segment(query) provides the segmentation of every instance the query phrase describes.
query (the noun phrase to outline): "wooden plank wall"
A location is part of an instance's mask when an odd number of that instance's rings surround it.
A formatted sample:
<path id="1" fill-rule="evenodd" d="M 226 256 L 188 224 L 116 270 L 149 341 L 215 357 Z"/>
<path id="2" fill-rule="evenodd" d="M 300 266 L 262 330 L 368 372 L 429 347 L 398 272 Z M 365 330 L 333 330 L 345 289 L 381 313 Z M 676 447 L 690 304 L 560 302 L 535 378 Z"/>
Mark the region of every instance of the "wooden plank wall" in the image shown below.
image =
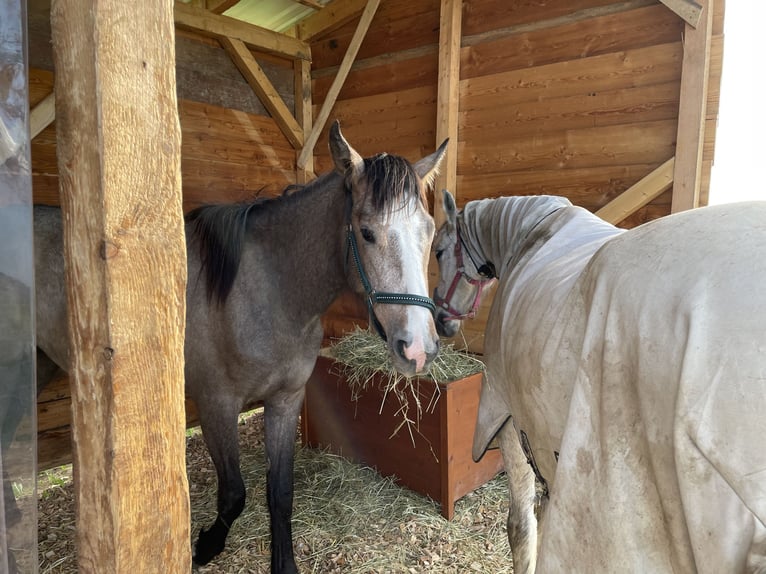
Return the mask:
<path id="1" fill-rule="evenodd" d="M 179 100 L 179 112 L 182 131 L 182 173 L 185 210 L 210 202 L 247 200 L 260 193 L 269 196 L 278 194 L 287 185 L 295 182 L 295 151 L 270 117 L 188 100 Z M 34 202 L 58 206 L 58 174 L 56 162 L 55 122 L 34 139 L 31 146 Z M 32 69 L 30 73 L 30 103 L 32 107 L 52 91 L 53 74 L 44 70 Z"/>
<path id="2" fill-rule="evenodd" d="M 663 5 L 652 0 L 554 0 L 546 2 L 495 0 L 463 0 L 458 143 L 457 184 L 453 191 L 460 206 L 473 199 L 509 195 L 548 194 L 566 196 L 575 203 L 595 212 L 675 154 L 684 22 Z M 439 0 L 388 0 L 382 3 L 331 115 L 341 120 L 345 136 L 365 154 L 387 151 L 417 159 L 435 148 Z M 357 23 L 352 22 L 312 42 L 314 105 L 319 106 Z M 706 202 L 717 114 L 722 52 L 723 2 L 716 1 L 702 197 Z M 629 228 L 670 213 L 670 190 L 620 224 Z M 483 351 L 483 331 L 491 297 L 483 305 L 479 319 L 465 323 L 462 334 L 472 350 Z M 316 149 L 317 170 L 329 167 L 325 133 Z M 339 327 L 352 324 L 355 319 L 349 316 L 336 320 Z"/>

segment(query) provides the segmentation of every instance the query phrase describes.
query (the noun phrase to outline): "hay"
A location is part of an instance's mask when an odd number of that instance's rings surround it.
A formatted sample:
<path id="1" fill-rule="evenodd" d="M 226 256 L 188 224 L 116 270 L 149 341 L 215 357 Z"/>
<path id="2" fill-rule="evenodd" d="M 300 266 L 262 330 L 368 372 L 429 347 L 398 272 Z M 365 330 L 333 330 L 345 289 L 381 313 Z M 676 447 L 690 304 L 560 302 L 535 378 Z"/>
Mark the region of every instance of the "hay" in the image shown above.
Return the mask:
<path id="1" fill-rule="evenodd" d="M 381 412 L 388 396 L 393 395 L 398 402 L 399 407 L 396 413 L 402 420 L 390 436 L 396 435 L 401 428 L 406 425 L 410 434 L 416 429 L 424 411 L 432 413 L 439 397 L 439 384 L 454 381 L 484 371 L 485 366 L 482 361 L 475 356 L 455 349 L 453 344 L 442 345 L 437 355 L 426 374 L 414 377 L 406 377 L 394 370 L 386 344 L 378 335 L 358 327 L 334 342 L 326 353 L 336 361 L 338 374 L 345 378 L 351 390 L 353 399 L 358 400 L 361 394 L 374 388 L 380 390 L 383 395 L 380 407 Z M 415 418 L 410 415 L 411 405 L 415 405 Z M 426 385 L 432 390 L 429 394 Z"/>
<path id="2" fill-rule="evenodd" d="M 451 574 L 475 572 L 499 574 L 512 574 L 510 551 L 506 536 L 505 524 L 508 508 L 508 487 L 504 473 L 456 502 L 454 519 L 448 522 L 440 515 L 438 503 L 399 486 L 371 470 L 322 451 L 303 448 L 296 446 L 293 529 L 295 554 L 301 573 L 351 574 L 433 572 Z M 209 565 L 193 569 L 199 574 L 267 574 L 269 570 L 269 521 L 265 501 L 266 462 L 263 446 L 262 413 L 255 412 L 241 418 L 242 474 L 248 489 L 246 508 L 230 532 L 226 550 Z M 73 490 L 70 484 L 57 484 L 41 494 L 38 504 L 40 574 L 75 574 Z M 216 498 L 215 472 L 199 432 L 187 437 L 187 463 L 191 500 L 191 544 L 195 541 L 200 528 L 209 526 L 215 518 Z"/>

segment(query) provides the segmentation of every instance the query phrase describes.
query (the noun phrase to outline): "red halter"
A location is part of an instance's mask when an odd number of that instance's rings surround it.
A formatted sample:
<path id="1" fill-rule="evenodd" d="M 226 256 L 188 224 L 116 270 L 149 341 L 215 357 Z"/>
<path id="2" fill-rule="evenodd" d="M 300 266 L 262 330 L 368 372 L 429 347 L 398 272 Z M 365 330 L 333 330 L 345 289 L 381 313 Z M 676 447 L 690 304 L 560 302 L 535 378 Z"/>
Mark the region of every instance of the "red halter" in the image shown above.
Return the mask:
<path id="1" fill-rule="evenodd" d="M 434 293 L 434 303 L 439 307 L 446 311 L 445 319 L 450 320 L 461 320 L 469 318 L 474 318 L 481 303 L 481 298 L 485 285 L 489 283 L 495 279 L 494 274 L 489 266 L 485 265 L 480 268 L 474 264 L 479 269 L 488 269 L 484 272 L 478 271 L 485 278 L 481 279 L 475 279 L 469 276 L 465 271 L 463 261 L 461 244 L 463 243 L 460 233 L 458 224 L 456 228 L 457 239 L 454 250 L 457 269 L 449 288 L 444 298 L 438 297 Z M 470 310 L 462 314 L 452 306 L 451 301 L 453 295 L 461 279 L 466 281 L 471 285 L 479 286 Z M 473 263 L 473 259 L 468 252 L 469 257 Z"/>

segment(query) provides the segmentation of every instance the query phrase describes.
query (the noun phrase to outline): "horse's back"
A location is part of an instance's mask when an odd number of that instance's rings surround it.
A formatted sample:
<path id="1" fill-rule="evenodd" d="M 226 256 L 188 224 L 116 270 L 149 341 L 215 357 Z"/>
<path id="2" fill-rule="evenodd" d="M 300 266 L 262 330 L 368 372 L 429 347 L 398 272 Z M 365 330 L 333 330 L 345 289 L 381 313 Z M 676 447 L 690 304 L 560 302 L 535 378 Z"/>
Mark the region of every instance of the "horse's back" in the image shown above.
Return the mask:
<path id="1" fill-rule="evenodd" d="M 473 456 L 478 459 L 492 438 L 511 414 L 524 424 L 523 429 L 535 442 L 540 470 L 549 478 L 553 473 L 558 442 L 548 438 L 560 436 L 568 407 L 568 393 L 576 367 L 578 345 L 582 332 L 582 323 L 576 316 L 578 309 L 572 309 L 570 294 L 596 251 L 622 232 L 580 207 L 569 206 L 547 217 L 541 235 L 546 240 L 500 279 L 486 328 L 484 358 L 487 365 L 487 377 L 494 379 L 483 386 L 474 441 Z M 556 395 L 557 400 L 538 400 L 552 393 Z"/>
<path id="2" fill-rule="evenodd" d="M 564 564 L 579 564 L 578 571 L 742 571 L 747 567 L 766 566 L 763 543 L 766 532 L 766 452 L 761 446 L 766 427 L 766 344 L 763 327 L 766 317 L 766 205 L 756 203 L 701 209 L 658 220 L 612 239 L 593 257 L 578 285 L 585 316 L 584 338 L 550 506 L 543 528 L 540 572 L 555 571 Z"/>
<path id="3" fill-rule="evenodd" d="M 60 367 L 67 369 L 68 339 L 66 305 L 66 287 L 64 271 L 62 212 L 58 207 L 34 206 L 35 290 L 36 302 L 37 345 Z"/>

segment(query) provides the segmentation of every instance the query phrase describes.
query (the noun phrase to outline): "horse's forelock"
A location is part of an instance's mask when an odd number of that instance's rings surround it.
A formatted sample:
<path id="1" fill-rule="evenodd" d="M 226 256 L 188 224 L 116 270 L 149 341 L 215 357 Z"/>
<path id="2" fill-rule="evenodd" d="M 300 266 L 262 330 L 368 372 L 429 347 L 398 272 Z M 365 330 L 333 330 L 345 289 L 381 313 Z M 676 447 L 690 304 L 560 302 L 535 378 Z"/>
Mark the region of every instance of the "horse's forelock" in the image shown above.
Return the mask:
<path id="1" fill-rule="evenodd" d="M 402 157 L 383 153 L 364 160 L 364 174 L 372 191 L 373 207 L 379 211 L 386 209 L 391 210 L 407 202 L 408 196 L 414 192 L 418 194 L 418 199 L 425 209 L 428 209 L 426 193 L 412 165 Z"/>

